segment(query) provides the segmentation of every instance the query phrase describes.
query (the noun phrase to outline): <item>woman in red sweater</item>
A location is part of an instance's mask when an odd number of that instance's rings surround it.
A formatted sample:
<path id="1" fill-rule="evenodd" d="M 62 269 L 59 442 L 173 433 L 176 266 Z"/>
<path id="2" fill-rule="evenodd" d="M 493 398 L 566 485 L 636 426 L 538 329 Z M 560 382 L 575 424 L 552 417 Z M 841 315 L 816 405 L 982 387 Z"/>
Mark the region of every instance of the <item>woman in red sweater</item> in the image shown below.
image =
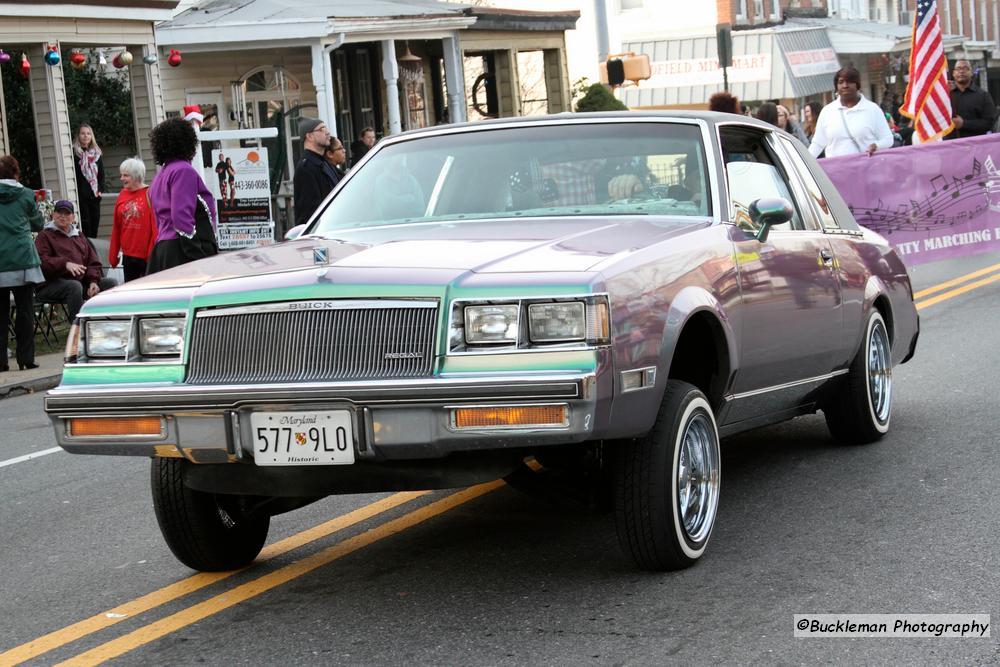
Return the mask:
<path id="1" fill-rule="evenodd" d="M 144 276 L 146 271 L 147 261 L 155 243 L 157 232 L 155 219 L 148 194 L 148 187 L 144 182 L 145 164 L 137 158 L 128 158 L 120 166 L 120 177 L 123 187 L 115 204 L 113 224 L 109 250 L 109 262 L 111 267 L 117 267 L 120 250 L 125 282 Z"/>

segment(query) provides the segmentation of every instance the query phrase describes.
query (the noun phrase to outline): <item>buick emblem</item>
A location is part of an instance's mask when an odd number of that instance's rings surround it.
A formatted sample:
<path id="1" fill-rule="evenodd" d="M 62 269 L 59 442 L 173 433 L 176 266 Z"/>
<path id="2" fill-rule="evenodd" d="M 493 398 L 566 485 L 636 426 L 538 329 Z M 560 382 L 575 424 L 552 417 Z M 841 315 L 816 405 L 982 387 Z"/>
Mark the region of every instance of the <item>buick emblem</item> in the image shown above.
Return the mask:
<path id="1" fill-rule="evenodd" d="M 417 359 L 422 357 L 422 353 L 418 352 L 388 352 L 384 354 L 384 359 L 390 360 L 395 359 Z"/>
<path id="2" fill-rule="evenodd" d="M 329 261 L 329 252 L 328 248 L 324 247 L 314 247 L 313 250 L 313 258 L 314 264 L 327 264 Z"/>

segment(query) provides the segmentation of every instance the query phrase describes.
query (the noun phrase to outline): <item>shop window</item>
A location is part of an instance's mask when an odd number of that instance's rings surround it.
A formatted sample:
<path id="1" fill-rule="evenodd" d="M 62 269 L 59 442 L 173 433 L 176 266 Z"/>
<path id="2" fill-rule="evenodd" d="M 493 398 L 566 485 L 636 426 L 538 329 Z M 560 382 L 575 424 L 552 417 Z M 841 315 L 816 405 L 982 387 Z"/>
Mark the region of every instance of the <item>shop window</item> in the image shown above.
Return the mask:
<path id="1" fill-rule="evenodd" d="M 543 115 L 549 113 L 544 53 L 543 51 L 525 51 L 517 53 L 517 64 L 519 88 L 521 107 L 521 115 L 526 116 Z"/>

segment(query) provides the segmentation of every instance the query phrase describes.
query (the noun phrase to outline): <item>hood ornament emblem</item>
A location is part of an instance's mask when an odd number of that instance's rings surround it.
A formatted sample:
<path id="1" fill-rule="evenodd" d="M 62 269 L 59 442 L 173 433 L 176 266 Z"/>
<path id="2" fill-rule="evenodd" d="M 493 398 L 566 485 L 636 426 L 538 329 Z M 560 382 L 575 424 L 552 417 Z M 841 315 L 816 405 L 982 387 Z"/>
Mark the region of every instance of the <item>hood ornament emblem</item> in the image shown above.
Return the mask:
<path id="1" fill-rule="evenodd" d="M 313 258 L 314 264 L 320 265 L 321 264 L 329 264 L 329 249 L 326 247 L 316 247 L 312 249 L 313 251 Z"/>

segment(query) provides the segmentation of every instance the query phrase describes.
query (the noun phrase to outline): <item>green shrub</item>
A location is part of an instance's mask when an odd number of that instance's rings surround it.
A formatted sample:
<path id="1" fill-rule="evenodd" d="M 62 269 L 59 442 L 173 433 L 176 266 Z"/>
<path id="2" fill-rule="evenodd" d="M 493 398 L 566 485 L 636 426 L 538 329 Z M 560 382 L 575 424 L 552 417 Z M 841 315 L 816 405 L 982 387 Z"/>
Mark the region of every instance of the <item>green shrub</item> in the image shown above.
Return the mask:
<path id="1" fill-rule="evenodd" d="M 603 84 L 598 83 L 594 83 L 585 88 L 585 92 L 582 98 L 578 100 L 576 107 L 576 112 L 607 111 L 628 110 L 628 107 L 614 96 Z"/>

